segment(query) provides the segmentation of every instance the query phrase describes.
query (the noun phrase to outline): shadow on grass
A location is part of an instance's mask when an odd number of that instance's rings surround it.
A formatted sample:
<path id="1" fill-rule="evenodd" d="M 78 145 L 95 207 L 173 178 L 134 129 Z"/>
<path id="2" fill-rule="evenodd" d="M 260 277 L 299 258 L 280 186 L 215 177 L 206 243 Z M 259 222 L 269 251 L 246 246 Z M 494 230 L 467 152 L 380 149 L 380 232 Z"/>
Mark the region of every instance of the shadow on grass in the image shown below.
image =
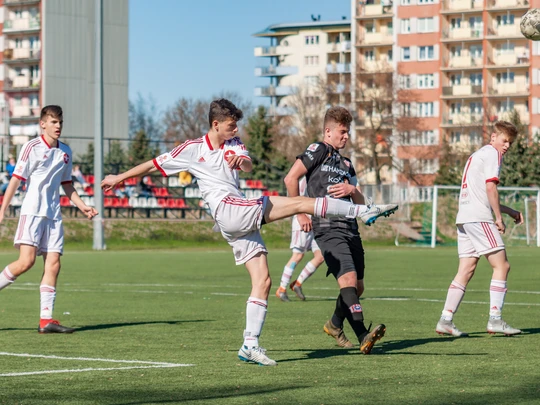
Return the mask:
<path id="1" fill-rule="evenodd" d="M 186 323 L 213 322 L 208 320 L 186 320 L 184 321 L 157 321 L 135 322 L 114 323 L 106 324 L 88 325 L 77 328 L 76 332 L 95 330 L 109 329 L 122 327 L 133 326 L 147 325 L 158 324 L 165 324 L 174 325 Z"/>
<path id="2" fill-rule="evenodd" d="M 347 356 L 358 352 L 358 349 L 352 348 L 353 349 L 336 348 L 334 349 L 318 349 L 314 350 L 310 349 L 279 350 L 275 351 L 284 352 L 305 352 L 305 356 L 299 357 L 284 359 L 278 361 L 279 364 L 289 362 L 316 359 L 322 359 L 341 356 Z"/>

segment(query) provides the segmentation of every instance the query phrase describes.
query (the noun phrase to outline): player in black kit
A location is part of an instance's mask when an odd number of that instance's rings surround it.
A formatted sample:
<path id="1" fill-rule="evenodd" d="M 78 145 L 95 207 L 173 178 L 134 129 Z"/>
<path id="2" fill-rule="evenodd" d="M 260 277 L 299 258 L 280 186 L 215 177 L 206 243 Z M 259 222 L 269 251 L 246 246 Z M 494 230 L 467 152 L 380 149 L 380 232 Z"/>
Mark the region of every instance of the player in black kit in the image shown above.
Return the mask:
<path id="1" fill-rule="evenodd" d="M 341 217 L 309 219 L 305 214 L 299 214 L 298 219 L 303 231 L 307 232 L 313 229 L 315 238 L 322 252 L 328 267 L 327 275 L 332 274 L 336 279 L 340 288 L 333 317 L 324 324 L 324 332 L 335 338 L 339 346 L 349 348 L 353 346 L 343 332 L 343 321 L 347 319 L 359 341 L 361 352 L 369 355 L 375 342 L 383 337 L 386 329 L 385 324 L 379 324 L 370 331 L 364 326 L 364 315 L 359 299 L 364 290 L 364 252 L 356 218 Z M 338 151 L 344 148 L 348 140 L 352 117 L 349 111 L 342 107 L 332 107 L 326 112 L 324 120 L 324 142 L 313 143 L 299 156 L 285 178 L 286 185 L 289 196 L 298 196 L 298 180 L 305 175 L 307 179 L 307 191 L 309 197 L 329 196 L 360 204 L 366 204 L 365 198 L 357 186 L 355 170 L 350 160 L 342 156 Z M 384 212 L 383 216 L 388 216 L 397 210 L 398 206 L 394 204 L 379 206 Z"/>

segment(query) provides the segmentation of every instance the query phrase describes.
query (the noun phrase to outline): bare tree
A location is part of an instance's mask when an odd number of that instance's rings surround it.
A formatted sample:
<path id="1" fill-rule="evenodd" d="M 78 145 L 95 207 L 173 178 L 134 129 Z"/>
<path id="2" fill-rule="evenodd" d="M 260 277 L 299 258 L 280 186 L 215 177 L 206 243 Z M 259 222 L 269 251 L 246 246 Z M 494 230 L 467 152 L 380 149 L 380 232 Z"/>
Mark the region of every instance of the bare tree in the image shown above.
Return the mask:
<path id="1" fill-rule="evenodd" d="M 208 114 L 209 102 L 205 100 L 186 98 L 181 98 L 165 113 L 164 122 L 165 128 L 164 141 L 168 143 L 180 143 L 189 139 L 194 139 L 204 135 L 208 128 Z"/>

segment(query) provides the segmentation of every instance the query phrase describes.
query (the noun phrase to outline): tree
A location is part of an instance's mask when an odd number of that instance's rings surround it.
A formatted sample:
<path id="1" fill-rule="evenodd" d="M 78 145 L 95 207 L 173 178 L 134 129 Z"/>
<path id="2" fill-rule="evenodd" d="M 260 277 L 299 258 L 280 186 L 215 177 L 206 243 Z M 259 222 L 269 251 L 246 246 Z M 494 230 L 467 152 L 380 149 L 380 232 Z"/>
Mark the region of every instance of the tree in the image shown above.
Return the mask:
<path id="1" fill-rule="evenodd" d="M 443 139 L 439 161 L 439 168 L 435 180 L 435 184 L 442 185 L 458 185 L 461 183 L 462 171 L 461 163 L 461 159 L 457 156 L 446 139 Z"/>
<path id="2" fill-rule="evenodd" d="M 247 175 L 254 179 L 260 179 L 265 181 L 267 187 L 277 189 L 283 192 L 283 184 L 282 180 L 289 165 L 288 161 L 285 158 L 273 145 L 273 124 L 271 119 L 267 117 L 267 111 L 263 106 L 259 106 L 257 110 L 253 116 L 249 117 L 246 128 L 247 136 L 244 142 L 252 158 L 253 170 Z"/>
<path id="3" fill-rule="evenodd" d="M 130 101 L 129 104 L 129 138 L 133 139 L 137 133 L 142 130 L 151 141 L 157 142 L 162 140 L 163 132 L 163 128 L 161 116 L 155 101 L 150 95 L 146 98 L 139 94 L 134 102 Z"/>
<path id="4" fill-rule="evenodd" d="M 165 130 L 163 139 L 166 143 L 177 144 L 181 143 L 189 139 L 194 139 L 202 136 L 206 133 L 209 126 L 208 121 L 208 114 L 209 104 L 206 100 L 186 98 L 180 98 L 175 105 L 166 111 L 164 120 Z"/>
<path id="5" fill-rule="evenodd" d="M 117 174 L 127 169 L 128 163 L 128 158 L 120 142 L 118 141 L 112 141 L 110 145 L 109 151 L 104 160 L 105 166 L 105 171 L 113 174 Z"/>
<path id="6" fill-rule="evenodd" d="M 527 187 L 540 185 L 540 149 L 539 144 L 532 139 L 529 135 L 527 126 L 522 124 L 519 113 L 514 109 L 509 116 L 509 121 L 513 123 L 518 130 L 519 135 L 504 157 L 504 163 L 501 170 L 500 179 L 502 185 L 512 187 Z"/>
<path id="7" fill-rule="evenodd" d="M 89 142 L 88 145 L 86 153 L 78 156 L 78 161 L 81 167 L 81 171 L 88 174 L 90 173 L 94 173 L 94 159 L 95 151 L 93 142 Z"/>
<path id="8" fill-rule="evenodd" d="M 151 144 L 144 130 L 140 130 L 135 136 L 133 140 L 130 144 L 128 155 L 129 159 L 129 165 L 134 166 L 147 161 L 153 158 L 159 153 L 156 149 L 151 147 Z"/>

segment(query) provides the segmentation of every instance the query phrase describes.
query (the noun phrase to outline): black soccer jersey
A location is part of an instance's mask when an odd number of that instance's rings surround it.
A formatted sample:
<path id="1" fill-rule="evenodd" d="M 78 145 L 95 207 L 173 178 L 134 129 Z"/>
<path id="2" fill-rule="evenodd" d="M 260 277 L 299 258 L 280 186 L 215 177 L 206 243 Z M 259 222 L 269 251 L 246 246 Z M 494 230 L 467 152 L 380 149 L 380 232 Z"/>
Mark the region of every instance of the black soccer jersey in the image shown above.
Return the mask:
<path id="1" fill-rule="evenodd" d="M 303 153 L 297 156 L 303 163 L 307 170 L 306 178 L 307 180 L 307 192 L 309 197 L 322 197 L 328 195 L 328 188 L 332 185 L 345 182 L 350 183 L 352 178 L 356 177 L 356 173 L 350 160 L 340 155 L 340 153 L 330 145 L 323 142 L 310 144 Z M 321 228 L 337 227 L 358 230 L 356 219 L 349 219 L 344 217 L 334 218 L 319 218 L 313 217 L 312 221 L 315 234 Z M 350 197 L 346 197 L 342 200 L 351 201 Z"/>

